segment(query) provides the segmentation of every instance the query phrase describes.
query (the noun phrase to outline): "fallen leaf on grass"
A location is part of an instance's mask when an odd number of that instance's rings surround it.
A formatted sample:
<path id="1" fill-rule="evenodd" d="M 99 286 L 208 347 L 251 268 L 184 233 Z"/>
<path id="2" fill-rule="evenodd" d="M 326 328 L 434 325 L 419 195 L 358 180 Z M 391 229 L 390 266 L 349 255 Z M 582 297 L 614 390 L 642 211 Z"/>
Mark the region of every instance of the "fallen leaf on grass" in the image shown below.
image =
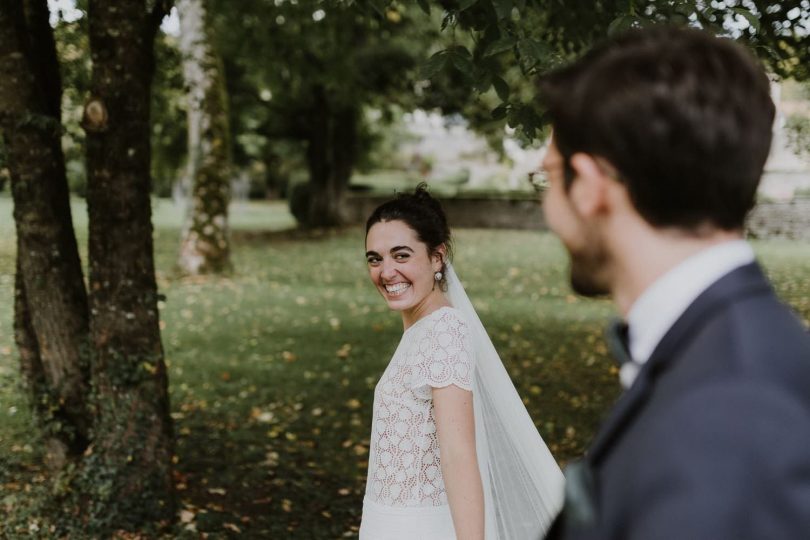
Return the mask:
<path id="1" fill-rule="evenodd" d="M 359 444 L 355 445 L 353 449 L 355 454 L 359 456 L 364 455 L 368 453 L 368 449 L 364 446 Z"/>
<path id="2" fill-rule="evenodd" d="M 251 410 L 251 417 L 261 423 L 271 423 L 275 417 L 274 413 L 267 411 L 263 411 L 257 407 L 253 407 Z"/>
<path id="3" fill-rule="evenodd" d="M 261 464 L 270 467 L 274 467 L 278 466 L 279 462 L 279 455 L 276 451 L 267 452 L 265 461 Z"/>
<path id="4" fill-rule="evenodd" d="M 346 402 L 346 406 L 351 409 L 358 409 L 361 407 L 361 403 L 358 399 L 354 398 L 352 398 Z"/>

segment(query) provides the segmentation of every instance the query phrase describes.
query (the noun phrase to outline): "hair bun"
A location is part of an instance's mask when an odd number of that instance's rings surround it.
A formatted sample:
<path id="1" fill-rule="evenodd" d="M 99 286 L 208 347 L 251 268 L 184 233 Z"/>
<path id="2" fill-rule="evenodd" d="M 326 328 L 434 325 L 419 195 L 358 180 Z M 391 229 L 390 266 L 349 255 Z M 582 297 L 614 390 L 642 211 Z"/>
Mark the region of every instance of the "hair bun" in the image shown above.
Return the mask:
<path id="1" fill-rule="evenodd" d="M 433 201 L 434 199 L 430 194 L 428 184 L 422 180 L 416 187 L 413 194 L 414 198 L 420 201 Z"/>
<path id="2" fill-rule="evenodd" d="M 447 222 L 440 203 L 437 199 L 430 194 L 429 187 L 427 183 L 423 181 L 417 185 L 412 195 L 410 195 L 413 201 L 431 208 L 443 222 Z"/>

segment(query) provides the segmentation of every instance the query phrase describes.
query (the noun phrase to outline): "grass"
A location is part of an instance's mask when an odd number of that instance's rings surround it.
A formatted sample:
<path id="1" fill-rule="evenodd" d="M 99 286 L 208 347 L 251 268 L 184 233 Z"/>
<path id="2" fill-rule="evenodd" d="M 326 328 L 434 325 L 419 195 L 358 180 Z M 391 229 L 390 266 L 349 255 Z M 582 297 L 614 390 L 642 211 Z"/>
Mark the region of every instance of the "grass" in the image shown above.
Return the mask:
<path id="1" fill-rule="evenodd" d="M 388 311 L 366 278 L 362 231 L 354 227 L 338 233 L 303 233 L 281 230 L 293 224 L 283 205 L 254 203 L 237 206 L 232 211 L 234 274 L 221 278 L 179 278 L 173 268 L 182 216 L 170 201 L 155 203 L 155 244 L 159 287 L 167 298 L 160 308 L 177 442 L 177 488 L 183 520 L 174 538 L 227 537 L 326 539 L 356 536 L 364 490 L 373 389 L 399 339 L 402 325 L 397 315 Z M 583 300 L 570 294 L 566 282 L 566 258 L 559 244 L 548 234 L 520 231 L 458 230 L 455 264 L 543 437 L 561 462 L 582 454 L 602 415 L 619 393 L 615 370 L 602 342 L 602 327 L 614 311 L 608 302 Z M 28 491 L 47 484 L 37 438 L 19 388 L 12 328 L 14 237 L 10 199 L 0 196 L 0 306 L 0 406 L 0 505 L 7 515 L 6 534 L 13 536 L 10 522 L 26 527 L 45 523 L 33 508 Z M 781 296 L 795 306 L 807 324 L 810 318 L 810 246 L 788 241 L 768 241 L 754 244 Z M 74 214 L 81 245 L 87 241 L 82 201 L 74 202 Z"/>

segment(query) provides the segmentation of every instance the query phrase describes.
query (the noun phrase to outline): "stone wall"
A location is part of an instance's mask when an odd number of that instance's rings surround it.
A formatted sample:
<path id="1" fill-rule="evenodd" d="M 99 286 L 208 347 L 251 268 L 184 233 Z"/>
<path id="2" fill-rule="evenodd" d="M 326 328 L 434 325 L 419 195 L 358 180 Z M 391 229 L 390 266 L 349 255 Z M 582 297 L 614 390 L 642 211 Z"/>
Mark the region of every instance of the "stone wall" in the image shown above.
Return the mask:
<path id="1" fill-rule="evenodd" d="M 546 229 L 539 201 L 535 198 L 494 198 L 472 197 L 439 198 L 451 227 L 522 229 Z M 363 223 L 376 207 L 392 197 L 379 197 L 354 195 L 349 198 L 347 206 L 350 220 L 355 223 Z"/>
<path id="2" fill-rule="evenodd" d="M 545 230 L 546 226 L 538 200 L 531 198 L 504 198 L 457 197 L 440 200 L 452 227 L 523 229 Z M 747 228 L 750 235 L 755 238 L 771 238 L 810 239 L 810 198 L 801 198 L 790 201 L 782 202 L 760 202 L 748 219 Z M 363 223 L 376 207 L 390 198 L 358 195 L 353 195 L 348 201 L 349 219 L 355 223 Z"/>
<path id="3" fill-rule="evenodd" d="M 810 198 L 797 198 L 790 201 L 768 202 L 759 203 L 748 218 L 747 227 L 749 235 L 755 238 L 779 238 L 802 239 L 810 241 Z"/>

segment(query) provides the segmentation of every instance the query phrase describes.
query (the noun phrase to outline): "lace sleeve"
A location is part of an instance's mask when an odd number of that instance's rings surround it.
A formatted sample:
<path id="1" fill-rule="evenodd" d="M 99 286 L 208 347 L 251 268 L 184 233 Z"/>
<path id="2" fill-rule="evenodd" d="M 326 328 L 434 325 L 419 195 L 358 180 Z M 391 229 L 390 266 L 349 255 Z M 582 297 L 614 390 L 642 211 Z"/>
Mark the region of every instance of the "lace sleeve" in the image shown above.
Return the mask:
<path id="1" fill-rule="evenodd" d="M 466 390 L 472 391 L 472 386 L 474 363 L 474 355 L 470 342 L 468 326 L 455 311 L 447 309 L 420 337 L 413 358 L 414 375 L 411 381 L 411 387 L 422 394 L 429 393 L 429 387 L 439 388 L 454 385 Z"/>

